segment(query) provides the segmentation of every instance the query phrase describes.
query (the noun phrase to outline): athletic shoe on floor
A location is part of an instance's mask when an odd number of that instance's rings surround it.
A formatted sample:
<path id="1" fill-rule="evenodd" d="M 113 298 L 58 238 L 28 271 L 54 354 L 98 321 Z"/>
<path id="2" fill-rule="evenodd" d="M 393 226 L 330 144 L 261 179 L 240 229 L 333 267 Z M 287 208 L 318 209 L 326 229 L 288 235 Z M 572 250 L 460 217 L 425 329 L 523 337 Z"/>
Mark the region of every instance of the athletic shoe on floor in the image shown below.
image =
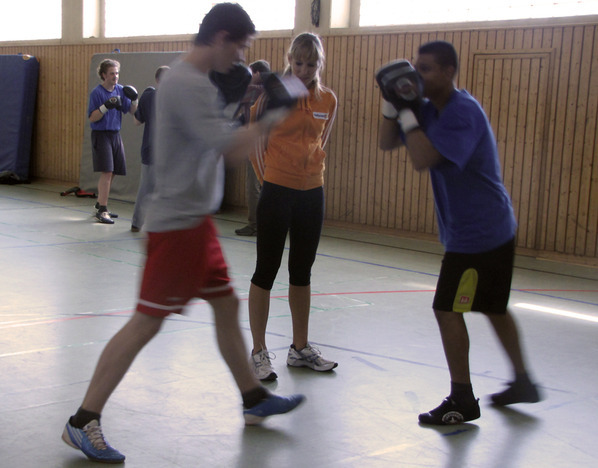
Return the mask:
<path id="1" fill-rule="evenodd" d="M 257 230 L 256 228 L 249 225 L 246 226 L 242 228 L 234 230 L 236 234 L 242 236 L 256 236 L 257 234 Z"/>
<path id="2" fill-rule="evenodd" d="M 132 225 L 130 230 L 135 233 L 140 232 L 140 228 L 136 226 Z"/>
<path id="3" fill-rule="evenodd" d="M 508 383 L 508 388 L 502 392 L 493 394 L 491 396 L 492 404 L 503 406 L 518 403 L 534 403 L 538 402 L 542 399 L 537 387 L 537 386 L 528 380 L 524 382 L 518 381 Z"/>
<path id="4" fill-rule="evenodd" d="M 75 428 L 68 421 L 65 427 L 62 436 L 63 441 L 72 447 L 80 450 L 92 461 L 107 463 L 124 463 L 125 456 L 110 446 L 104 438 L 101 427 L 96 419 L 90 422 L 82 429 Z"/>
<path id="5" fill-rule="evenodd" d="M 458 403 L 449 396 L 445 398 L 440 406 L 428 412 L 419 415 L 419 422 L 424 424 L 439 425 L 445 425 L 460 424 L 464 422 L 474 420 L 480 417 L 480 411 L 479 404 L 477 399 L 473 399 L 469 402 L 465 403 Z"/>
<path id="6" fill-rule="evenodd" d="M 297 407 L 305 399 L 304 395 L 298 394 L 292 395 L 288 397 L 274 395 L 272 394 L 253 407 L 248 409 L 244 409 L 243 413 L 246 425 L 259 425 L 266 417 L 274 415 L 287 413 Z"/>
<path id="7" fill-rule="evenodd" d="M 268 352 L 268 350 L 264 349 L 251 356 L 250 361 L 250 365 L 257 379 L 261 381 L 273 381 L 277 379 L 277 375 L 274 371 L 271 363 L 271 359 L 275 359 L 276 356 L 272 353 Z"/>
<path id="8" fill-rule="evenodd" d="M 114 220 L 111 217 L 109 212 L 105 211 L 102 212 L 98 211 L 95 215 L 99 222 L 105 224 L 114 224 Z"/>
<path id="9" fill-rule="evenodd" d="M 322 358 L 320 350 L 308 344 L 301 350 L 297 350 L 292 344 L 288 351 L 287 361 L 287 365 L 295 367 L 308 367 L 317 371 L 329 371 L 337 367 L 339 363 Z"/>
<path id="10" fill-rule="evenodd" d="M 118 214 L 109 212 L 109 216 L 112 218 L 118 218 Z M 100 203 L 96 202 L 95 207 L 96 210 L 99 210 L 100 205 L 98 204 Z"/>

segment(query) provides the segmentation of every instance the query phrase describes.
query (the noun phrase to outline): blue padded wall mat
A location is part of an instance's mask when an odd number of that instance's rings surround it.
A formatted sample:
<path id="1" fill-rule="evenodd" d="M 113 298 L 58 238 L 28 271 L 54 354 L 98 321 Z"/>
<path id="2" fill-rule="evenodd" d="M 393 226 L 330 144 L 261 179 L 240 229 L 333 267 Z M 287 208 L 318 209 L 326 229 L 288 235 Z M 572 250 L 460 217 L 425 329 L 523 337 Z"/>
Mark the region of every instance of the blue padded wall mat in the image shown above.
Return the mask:
<path id="1" fill-rule="evenodd" d="M 2 112 L 0 118 L 0 174 L 4 177 L 8 176 L 23 181 L 28 180 L 32 141 L 32 137 L 39 70 L 39 62 L 36 57 L 28 55 L 0 55 L 0 101 L 2 105 Z"/>

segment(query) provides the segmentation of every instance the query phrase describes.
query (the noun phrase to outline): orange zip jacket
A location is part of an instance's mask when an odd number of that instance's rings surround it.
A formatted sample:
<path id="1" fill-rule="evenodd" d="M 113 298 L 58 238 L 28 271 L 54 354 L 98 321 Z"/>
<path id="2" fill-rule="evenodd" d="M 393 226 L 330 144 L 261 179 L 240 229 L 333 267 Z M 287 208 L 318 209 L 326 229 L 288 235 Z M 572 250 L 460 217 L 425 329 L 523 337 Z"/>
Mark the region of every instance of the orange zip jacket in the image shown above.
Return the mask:
<path id="1" fill-rule="evenodd" d="M 297 190 L 308 190 L 323 186 L 325 165 L 324 161 L 326 154 L 323 149 L 327 142 L 337 111 L 337 97 L 331 89 L 322 86 L 320 99 L 316 98 L 312 88 L 308 97 L 300 100 L 287 118 L 270 132 L 268 136 L 259 140 L 250 156 L 251 163 L 261 184 L 265 181 Z M 256 121 L 257 116 L 263 113 L 266 102 L 263 94 L 251 108 L 251 121 Z"/>

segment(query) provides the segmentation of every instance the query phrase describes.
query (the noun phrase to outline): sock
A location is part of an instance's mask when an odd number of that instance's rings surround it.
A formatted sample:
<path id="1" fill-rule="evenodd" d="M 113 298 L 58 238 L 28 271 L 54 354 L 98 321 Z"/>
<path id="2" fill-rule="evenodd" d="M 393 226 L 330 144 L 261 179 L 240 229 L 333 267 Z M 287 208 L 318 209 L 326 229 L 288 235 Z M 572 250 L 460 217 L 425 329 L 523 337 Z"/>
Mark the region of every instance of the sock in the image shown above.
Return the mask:
<path id="1" fill-rule="evenodd" d="M 103 205 L 96 204 L 98 211 L 99 212 L 103 212 L 107 211 L 107 206 Z"/>
<path id="2" fill-rule="evenodd" d="M 263 400 L 267 398 L 271 394 L 264 387 L 259 386 L 251 390 L 242 394 L 243 404 L 244 408 L 249 409 L 256 405 Z"/>
<path id="3" fill-rule="evenodd" d="M 454 382 L 451 381 L 451 392 L 450 396 L 455 400 L 461 402 L 473 399 L 475 399 L 471 383 L 466 384 Z"/>
<path id="4" fill-rule="evenodd" d="M 95 419 L 99 424 L 101 416 L 99 413 L 88 411 L 80 407 L 77 411 L 75 415 L 71 416 L 69 421 L 72 426 L 81 429 L 91 421 Z"/>

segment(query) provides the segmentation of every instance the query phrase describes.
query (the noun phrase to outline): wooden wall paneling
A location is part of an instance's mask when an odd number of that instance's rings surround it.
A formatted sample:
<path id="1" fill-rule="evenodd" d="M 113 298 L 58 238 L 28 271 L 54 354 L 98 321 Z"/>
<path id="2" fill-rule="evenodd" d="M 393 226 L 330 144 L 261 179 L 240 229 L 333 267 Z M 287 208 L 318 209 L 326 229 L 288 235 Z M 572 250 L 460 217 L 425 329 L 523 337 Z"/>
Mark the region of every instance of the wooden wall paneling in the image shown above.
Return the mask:
<path id="1" fill-rule="evenodd" d="M 522 239 L 521 245 L 530 248 L 535 248 L 538 208 L 538 192 L 540 182 L 539 173 L 541 166 L 540 162 L 541 156 L 542 122 L 546 116 L 540 113 L 544 105 L 540 96 L 540 81 L 542 62 L 542 57 L 533 57 L 524 62 L 529 66 L 528 77 L 527 110 L 528 110 L 523 149 L 525 157 L 522 173 L 522 192 L 520 214 L 521 218 L 525 220 L 525 239 Z"/>
<path id="2" fill-rule="evenodd" d="M 509 156 L 513 161 L 514 170 L 511 190 L 516 217 L 520 221 L 520 226 L 518 230 L 517 243 L 518 246 L 525 246 L 527 241 L 527 232 L 526 225 L 527 221 L 526 196 L 526 190 L 524 182 L 524 174 L 529 171 L 530 157 L 526 152 L 527 125 L 529 118 L 528 102 L 527 98 L 529 91 L 529 74 L 530 62 L 529 58 L 524 58 L 516 61 L 519 71 L 519 85 L 515 117 L 517 121 L 515 139 L 515 152 Z"/>
<path id="3" fill-rule="evenodd" d="M 368 53 L 368 46 L 365 36 L 359 35 L 354 37 L 354 54 L 350 72 L 351 82 L 351 110 L 350 115 L 353 120 L 351 127 L 351 137 L 352 145 L 350 152 L 360 164 L 348 173 L 349 179 L 347 189 L 352 191 L 351 179 L 355 169 L 359 182 L 358 189 L 360 204 L 358 209 L 363 223 L 369 225 L 375 225 L 374 220 L 379 208 L 376 197 L 376 192 L 374 184 L 376 179 L 376 162 L 364 149 L 364 141 L 361 133 L 364 129 L 363 123 L 365 110 L 362 100 L 362 87 L 364 86 L 362 73 L 363 65 Z"/>
<path id="4" fill-rule="evenodd" d="M 406 162 L 404 170 L 404 174 L 403 207 L 401 219 L 402 219 L 402 228 L 407 231 L 413 231 L 412 220 L 412 202 L 416 188 L 414 180 L 415 180 L 416 174 L 407 154 L 406 150 L 404 150 L 405 158 Z M 413 34 L 405 34 L 404 37 L 402 56 L 410 61 L 413 60 L 412 52 L 413 46 Z"/>
<path id="5" fill-rule="evenodd" d="M 562 71 L 567 69 L 570 51 L 565 50 L 564 44 L 569 36 L 565 28 L 555 28 L 553 34 L 553 47 L 558 45 L 554 63 L 553 98 L 551 104 L 549 127 L 548 144 L 550 160 L 550 169 L 546 176 L 550 183 L 546 189 L 545 198 L 547 206 L 551 207 L 546 214 L 545 232 L 546 238 L 544 244 L 546 248 L 552 251 L 557 251 L 557 245 L 559 218 L 559 201 L 561 190 L 561 179 L 563 152 L 564 130 L 564 117 L 566 113 L 566 91 L 568 84 L 568 76 L 563 76 Z"/>
<path id="6" fill-rule="evenodd" d="M 336 95 L 341 105 L 337 115 L 336 132 L 339 152 L 336 157 L 338 171 L 340 178 L 338 187 L 340 199 L 338 221 L 358 222 L 359 204 L 358 187 L 360 187 L 362 174 L 356 172 L 356 168 L 361 164 L 360 156 L 349 152 L 350 147 L 351 131 L 349 124 L 351 109 L 351 102 L 349 98 L 351 92 L 350 79 L 350 69 L 349 54 L 353 58 L 353 39 L 348 37 L 343 37 L 339 43 L 340 47 L 338 51 L 340 55 L 339 65 L 339 88 Z"/>
<path id="7" fill-rule="evenodd" d="M 528 50 L 532 49 L 533 45 L 534 34 L 535 30 L 530 28 L 525 28 L 522 32 L 523 35 L 522 40 L 523 43 L 522 48 L 526 50 Z"/>
<path id="8" fill-rule="evenodd" d="M 593 57 L 589 80 L 588 115 L 586 137 L 587 146 L 585 151 L 589 164 L 588 170 L 591 174 L 589 193 L 588 198 L 589 198 L 587 231 L 586 245 L 584 251 L 586 256 L 591 257 L 598 257 L 598 61 L 595 57 L 598 52 L 598 28 L 594 26 L 594 33 L 592 58 Z"/>
<path id="9" fill-rule="evenodd" d="M 331 212 L 334 206 L 336 194 L 334 176 L 336 172 L 335 168 L 336 162 L 336 122 L 331 131 L 328 144 L 325 149 L 326 153 L 326 170 L 324 174 L 325 200 L 326 212 L 325 217 L 333 220 L 334 216 Z M 330 71 L 335 69 L 335 65 L 334 61 L 335 57 L 333 50 L 335 46 L 335 38 L 327 38 L 326 45 L 327 63 L 324 71 L 323 80 L 324 84 L 332 89 L 336 93 L 337 86 L 336 75 Z"/>
<path id="10" fill-rule="evenodd" d="M 555 149 L 559 151 L 560 174 L 554 174 L 559 181 L 559 188 L 554 206 L 557 206 L 555 224 L 556 235 L 555 240 L 555 250 L 562 253 L 566 252 L 566 229 L 568 221 L 568 208 L 571 162 L 572 140 L 571 130 L 573 126 L 576 104 L 571 95 L 571 90 L 575 85 L 570 72 L 573 62 L 573 27 L 564 27 L 561 61 L 561 67 L 558 80 L 562 81 L 557 98 L 560 104 L 556 124 L 558 130 L 555 139 Z"/>
<path id="11" fill-rule="evenodd" d="M 342 180 L 342 194 L 351 194 L 344 205 L 340 220 L 365 224 L 367 219 L 360 217 L 368 207 L 364 205 L 361 189 L 365 176 L 363 169 L 363 155 L 354 152 L 354 129 L 352 125 L 355 120 L 353 116 L 357 109 L 357 104 L 353 86 L 354 64 L 356 55 L 355 46 L 355 37 L 347 37 L 343 49 L 343 60 L 341 70 L 343 77 L 343 93 L 340 98 L 344 103 L 343 110 L 340 116 L 339 123 L 340 136 L 343 142 L 341 163 L 340 168 L 343 175 Z"/>
<path id="12" fill-rule="evenodd" d="M 489 50 L 496 50 L 497 48 L 497 31 L 495 30 L 491 30 L 487 32 L 485 48 Z"/>
<path id="13" fill-rule="evenodd" d="M 506 140 L 505 151 L 502 156 L 502 163 L 504 166 L 503 172 L 504 174 L 503 181 L 510 195 L 513 202 L 516 217 L 518 218 L 517 208 L 518 204 L 517 193 L 514 186 L 516 182 L 516 161 L 515 157 L 517 150 L 516 140 L 518 124 L 516 111 L 519 98 L 520 74 L 520 63 L 511 57 L 508 59 L 510 75 L 508 95 L 509 95 L 509 101 L 507 109 L 508 115 L 507 133 Z"/>
<path id="14" fill-rule="evenodd" d="M 367 43 L 363 43 L 366 48 L 364 67 L 361 71 L 361 78 L 360 86 L 363 91 L 364 147 L 365 157 L 373 163 L 373 184 L 369 190 L 375 193 L 375 206 L 373 222 L 375 226 L 388 227 L 389 223 L 389 202 L 390 192 L 393 188 L 392 180 L 388 170 L 386 158 L 381 157 L 377 149 L 377 134 L 376 130 L 380 117 L 378 109 L 380 94 L 377 88 L 373 71 L 382 65 L 382 41 L 380 35 L 367 35 Z"/>
<path id="15" fill-rule="evenodd" d="M 543 49 L 547 51 L 543 59 L 538 65 L 538 84 L 536 88 L 538 92 L 538 101 L 535 121 L 534 144 L 534 166 L 533 170 L 534 184 L 534 191 L 532 195 L 534 199 L 534 217 L 535 223 L 534 232 L 530 231 L 530 236 L 534 238 L 533 245 L 535 249 L 543 249 L 543 243 L 547 205 L 545 196 L 546 186 L 550 185 L 546 177 L 549 170 L 549 159 L 547 155 L 549 149 L 547 140 L 549 129 L 547 124 L 550 114 L 550 102 L 552 98 L 552 76 L 554 72 L 554 49 Z"/>
<path id="16" fill-rule="evenodd" d="M 543 48 L 542 47 L 543 41 L 543 29 L 536 29 L 536 28 L 532 30 L 532 38 L 530 48 L 534 50 Z"/>
<path id="17" fill-rule="evenodd" d="M 64 99 L 65 96 L 71 96 L 69 89 L 72 84 L 71 80 L 62 80 L 61 86 L 59 92 L 62 101 L 64 115 L 61 116 L 62 124 L 58 130 L 65 135 L 65 147 L 54 156 L 57 160 L 56 166 L 60 167 L 62 172 L 70 179 L 78 169 L 72 162 L 74 159 L 70 155 L 78 152 L 80 144 L 82 131 L 85 120 L 84 120 L 87 104 L 88 103 L 80 98 L 74 99 Z M 80 49 L 72 47 L 62 48 L 63 54 L 62 64 L 73 64 L 77 63 L 77 57 Z M 79 82 L 83 80 L 81 74 L 84 67 L 76 67 L 73 71 L 72 82 Z"/>
<path id="18" fill-rule="evenodd" d="M 337 77 L 337 87 L 335 90 L 339 104 L 334 131 L 336 146 L 336 153 L 334 156 L 334 167 L 338 175 L 335 175 L 335 181 L 336 185 L 334 188 L 337 193 L 338 206 L 335 210 L 335 219 L 345 221 L 353 222 L 352 218 L 355 214 L 354 206 L 356 205 L 355 197 L 356 197 L 355 191 L 349 191 L 347 187 L 349 180 L 347 173 L 351 163 L 355 165 L 356 161 L 350 161 L 349 156 L 349 130 L 344 128 L 347 123 L 347 119 L 346 115 L 350 112 L 350 103 L 347 99 L 348 87 L 347 83 L 348 79 L 348 71 L 347 56 L 350 45 L 350 38 L 343 37 L 336 40 L 337 46 L 333 50 L 339 56 L 334 58 L 336 66 L 334 72 Z M 353 158 L 358 157 L 353 154 Z"/>
<path id="19" fill-rule="evenodd" d="M 361 169 L 363 173 L 360 186 L 362 204 L 359 210 L 364 210 L 363 217 L 365 224 L 376 226 L 376 220 L 379 220 L 379 193 L 375 188 L 376 174 L 376 160 L 368 153 L 365 135 L 365 116 L 368 111 L 365 107 L 364 97 L 366 92 L 367 79 L 365 71 L 369 49 L 368 44 L 368 36 L 355 36 L 355 54 L 351 73 L 352 101 L 352 107 L 351 116 L 354 121 L 352 128 L 352 138 L 354 142 L 352 152 L 361 162 Z M 349 182 L 348 190 L 354 189 Z"/>
<path id="20" fill-rule="evenodd" d="M 345 142 L 343 153 L 343 193 L 352 193 L 352 204 L 347 203 L 344 220 L 367 225 L 371 209 L 367 190 L 369 178 L 369 162 L 359 147 L 360 142 L 357 135 L 358 129 L 360 106 L 359 97 L 359 80 L 360 62 L 362 58 L 361 41 L 359 36 L 351 36 L 347 42 L 346 54 L 345 71 L 345 107 L 343 113 L 343 132 L 342 137 Z"/>
<path id="21" fill-rule="evenodd" d="M 404 207 L 406 192 L 405 194 L 407 166 L 407 156 L 404 147 L 398 150 L 383 152 L 384 157 L 389 158 L 394 164 L 396 168 L 394 172 L 396 178 L 395 205 L 396 203 L 395 213 L 395 217 L 393 226 L 397 229 L 406 230 Z M 389 62 L 394 58 L 400 58 L 405 57 L 405 34 L 394 34 L 393 39 L 391 43 L 390 54 L 387 58 Z"/>
<path id="22" fill-rule="evenodd" d="M 64 96 L 71 96 L 69 88 L 72 84 L 67 80 L 63 80 L 60 94 L 65 106 L 63 120 L 64 128 L 59 130 L 64 132 L 66 145 L 56 156 L 60 162 L 58 165 L 69 180 L 78 177 L 78 165 L 72 163 L 76 159 L 70 156 L 74 154 L 79 154 L 81 137 L 85 121 L 87 102 L 79 97 L 75 99 L 64 99 Z M 81 55 L 80 48 L 68 47 L 62 49 L 66 54 L 63 64 L 78 64 L 77 58 Z M 79 82 L 83 81 L 84 67 L 74 67 L 73 74 L 73 82 Z"/>
<path id="23" fill-rule="evenodd" d="M 517 60 L 517 67 L 519 71 L 519 91 L 517 99 L 516 115 L 517 123 L 516 128 L 514 153 L 508 156 L 513 159 L 513 178 L 511 190 L 515 212 L 520 225 L 517 242 L 517 246 L 533 247 L 534 236 L 529 240 L 529 226 L 533 223 L 530 217 L 530 192 L 534 191 L 537 187 L 530 187 L 532 170 L 534 158 L 533 145 L 533 137 L 535 122 L 535 100 L 530 98 L 531 89 L 535 86 L 531 83 L 532 65 L 532 58 L 526 57 Z"/>
<path id="24" fill-rule="evenodd" d="M 509 113 L 504 111 L 509 108 L 511 75 L 511 59 L 507 58 L 497 59 L 494 80 L 494 85 L 495 89 L 499 90 L 500 97 L 495 107 L 496 113 L 489 116 L 494 129 L 501 167 L 503 182 L 505 178 L 505 156 L 507 153 L 507 140 L 509 120 Z"/>
<path id="25" fill-rule="evenodd" d="M 344 76 L 340 71 L 342 54 L 340 50 L 342 41 L 340 37 L 328 38 L 327 46 L 327 67 L 328 73 L 327 84 L 337 94 L 338 104 L 337 116 L 330 136 L 327 151 L 327 168 L 325 173 L 326 187 L 326 218 L 331 219 L 340 219 L 341 204 L 343 203 L 341 166 L 342 162 L 342 141 L 340 127 L 341 116 L 343 111 L 343 103 L 340 98 L 341 88 L 341 81 L 340 77 Z"/>
<path id="26" fill-rule="evenodd" d="M 416 231 L 417 209 L 418 178 L 418 174 L 414 169 L 407 150 L 405 147 L 405 158 L 406 162 L 405 171 L 405 180 L 404 225 L 406 230 L 410 232 Z M 413 62 L 416 58 L 416 52 L 418 44 L 417 38 L 411 34 L 406 35 L 404 56 Z"/>
<path id="27" fill-rule="evenodd" d="M 54 138 L 51 150 L 48 156 L 50 161 L 51 167 L 65 169 L 61 163 L 60 156 L 65 153 L 65 143 L 69 136 L 65 120 L 74 114 L 65 110 L 65 101 L 64 96 L 66 96 L 64 85 L 66 80 L 61 79 L 60 75 L 52 73 L 52 78 L 51 87 L 53 91 L 49 97 L 51 101 L 51 107 L 55 112 L 53 116 L 54 121 L 57 127 L 58 132 L 65 137 L 58 140 Z M 67 48 L 54 48 L 54 61 L 64 66 L 70 63 L 67 56 Z"/>
<path id="28" fill-rule="evenodd" d="M 562 128 L 558 123 L 561 118 L 562 109 L 564 104 L 562 93 L 564 77 L 561 76 L 564 32 L 563 28 L 551 28 L 550 46 L 554 51 L 554 63 L 551 71 L 552 76 L 551 95 L 549 117 L 546 123 L 548 129 L 546 146 L 547 150 L 546 161 L 545 184 L 543 197 L 546 207 L 543 228 L 541 232 L 544 237 L 543 241 L 538 245 L 543 245 L 544 250 L 555 251 L 556 247 L 556 226 L 558 218 L 558 196 L 560 192 L 560 169 L 562 157 Z"/>
<path id="29" fill-rule="evenodd" d="M 341 54 L 338 50 L 341 46 L 339 37 L 328 38 L 327 57 L 327 68 L 328 72 L 327 85 L 332 88 L 337 96 L 339 108 L 338 107 L 336 120 L 332 129 L 327 150 L 327 169 L 325 173 L 326 193 L 326 213 L 325 215 L 327 219 L 338 219 L 342 200 L 342 195 L 340 191 L 341 181 L 342 174 L 339 169 L 340 160 L 342 152 L 342 140 L 339 136 L 339 124 L 342 111 L 341 107 L 342 103 L 339 96 L 339 90 L 341 83 L 339 70 Z"/>
<path id="30" fill-rule="evenodd" d="M 477 39 L 476 48 L 480 50 L 487 50 L 488 48 L 487 44 L 488 32 L 487 30 L 480 30 L 477 35 Z"/>
<path id="31" fill-rule="evenodd" d="M 514 47 L 518 50 L 523 49 L 524 47 L 523 40 L 524 30 L 520 29 L 515 29 L 514 34 Z"/>
<path id="32" fill-rule="evenodd" d="M 591 26 L 583 27 L 583 33 L 581 57 L 581 68 L 579 76 L 579 93 L 577 97 L 578 105 L 577 109 L 578 113 L 575 131 L 576 136 L 574 148 L 574 153 L 580 155 L 579 177 L 578 182 L 579 190 L 578 213 L 576 222 L 574 255 L 582 255 L 586 254 L 586 240 L 589 234 L 589 229 L 580 229 L 581 226 L 588 226 L 589 217 L 591 184 L 593 155 L 593 135 L 595 128 L 595 121 L 592 109 L 596 102 L 596 95 L 592 96 L 595 100 L 591 101 L 590 89 L 592 66 L 592 57 L 595 53 L 594 44 L 595 27 Z"/>
<path id="33" fill-rule="evenodd" d="M 546 248 L 548 233 L 548 219 L 551 208 L 549 204 L 550 193 L 552 186 L 550 178 L 552 170 L 553 158 L 552 142 L 556 107 L 554 101 L 556 81 L 555 74 L 558 68 L 556 50 L 553 46 L 553 34 L 554 28 L 542 30 L 542 40 L 539 47 L 545 50 L 550 50 L 550 67 L 547 73 L 547 82 L 541 85 L 547 89 L 547 95 L 546 108 L 544 112 L 545 117 L 542 124 L 544 128 L 543 132 L 542 151 L 541 160 L 542 164 L 541 175 L 541 181 L 539 189 L 539 201 L 537 217 L 538 221 L 535 244 L 538 250 L 542 250 Z"/>
<path id="34" fill-rule="evenodd" d="M 518 239 L 518 246 L 534 248 L 535 236 L 537 200 L 535 196 L 538 188 L 536 181 L 533 176 L 536 157 L 534 144 L 536 134 L 535 130 L 537 117 L 538 85 L 538 79 L 540 60 L 533 51 L 534 29 L 526 28 L 523 32 L 523 49 L 532 52 L 531 56 L 522 60 L 522 76 L 525 87 L 521 86 L 520 105 L 524 103 L 526 111 L 525 115 L 518 115 L 518 119 L 523 120 L 523 141 L 521 141 L 520 146 L 522 152 L 521 165 L 519 169 L 520 177 L 520 188 L 519 217 L 522 221 L 522 226 L 519 230 Z"/>
<path id="35" fill-rule="evenodd" d="M 378 155 L 384 162 L 387 165 L 390 178 L 389 209 L 389 213 L 388 228 L 399 229 L 401 224 L 402 214 L 401 210 L 402 206 L 404 179 L 404 171 L 401 166 L 398 151 L 382 151 L 376 146 Z M 380 61 L 381 65 L 402 57 L 402 47 L 399 49 L 399 34 L 393 34 L 388 36 L 388 41 L 384 38 L 385 46 Z M 376 122 L 376 145 L 379 139 L 379 128 L 382 120 L 380 108 L 381 96 L 379 89 L 376 83 L 376 90 L 378 102 L 377 111 L 378 114 Z"/>
<path id="36" fill-rule="evenodd" d="M 393 195 L 395 206 L 394 220 L 392 224 L 395 228 L 404 231 L 409 231 L 409 224 L 408 211 L 406 207 L 410 198 L 410 194 L 408 190 L 409 185 L 409 181 L 413 176 L 412 171 L 414 170 L 409 165 L 407 152 L 403 146 L 398 150 L 388 151 L 382 152 L 383 157 L 389 159 L 394 167 L 393 172 L 396 187 Z M 387 60 L 388 61 L 401 58 L 410 59 L 410 55 L 407 51 L 411 46 L 411 39 L 406 33 L 395 33 L 393 39 Z"/>
<path id="37" fill-rule="evenodd" d="M 576 152 L 578 137 L 585 127 L 579 124 L 583 114 L 580 108 L 585 109 L 585 105 L 578 101 L 579 95 L 580 77 L 582 64 L 583 32 L 583 27 L 574 27 L 573 38 L 571 68 L 572 77 L 569 83 L 568 98 L 568 111 L 566 145 L 568 157 L 563 159 L 568 160 L 567 175 L 564 170 L 562 175 L 567 177 L 569 182 L 569 190 L 566 208 L 566 231 L 564 241 L 564 253 L 573 254 L 575 250 L 576 231 L 578 227 L 579 207 L 579 196 L 580 174 L 582 163 L 582 155 Z"/>
<path id="38" fill-rule="evenodd" d="M 506 38 L 506 31 L 503 29 L 501 29 L 497 31 L 496 42 L 495 48 L 501 50 L 507 49 L 506 48 L 505 42 Z"/>
<path id="39" fill-rule="evenodd" d="M 375 70 L 388 61 L 383 59 L 383 46 L 385 41 L 388 51 L 388 40 L 384 41 L 382 35 L 369 35 L 368 39 L 366 67 L 362 71 L 362 75 L 365 79 L 365 83 L 361 84 L 365 93 L 364 107 L 365 111 L 365 145 L 366 157 L 375 161 L 376 171 L 375 187 L 379 189 L 379 209 L 377 225 L 384 227 L 389 227 L 391 220 L 390 200 L 396 187 L 395 175 L 390 173 L 390 161 L 378 151 L 378 134 L 377 130 L 381 115 L 379 110 L 380 94 L 375 78 Z"/>
<path id="40" fill-rule="evenodd" d="M 459 55 L 459 71 L 456 78 L 457 87 L 471 90 L 471 84 L 469 81 L 469 63 L 470 51 L 469 47 L 470 37 L 470 33 L 466 32 L 460 34 L 455 34 L 455 40 L 454 44 Z"/>
<path id="41" fill-rule="evenodd" d="M 380 108 L 381 96 L 379 88 L 374 79 L 374 102 L 372 119 L 373 123 L 372 130 L 372 137 L 375 141 L 375 153 L 384 166 L 389 183 L 388 190 L 388 218 L 386 226 L 393 229 L 397 227 L 397 213 L 398 199 L 402 183 L 400 174 L 398 168 L 398 163 L 396 155 L 389 152 L 384 152 L 378 149 L 379 131 L 380 123 L 382 120 Z M 379 55 L 376 60 L 377 65 L 376 70 L 382 65 L 390 61 L 398 58 L 397 49 L 397 34 L 392 35 L 382 35 Z"/>

